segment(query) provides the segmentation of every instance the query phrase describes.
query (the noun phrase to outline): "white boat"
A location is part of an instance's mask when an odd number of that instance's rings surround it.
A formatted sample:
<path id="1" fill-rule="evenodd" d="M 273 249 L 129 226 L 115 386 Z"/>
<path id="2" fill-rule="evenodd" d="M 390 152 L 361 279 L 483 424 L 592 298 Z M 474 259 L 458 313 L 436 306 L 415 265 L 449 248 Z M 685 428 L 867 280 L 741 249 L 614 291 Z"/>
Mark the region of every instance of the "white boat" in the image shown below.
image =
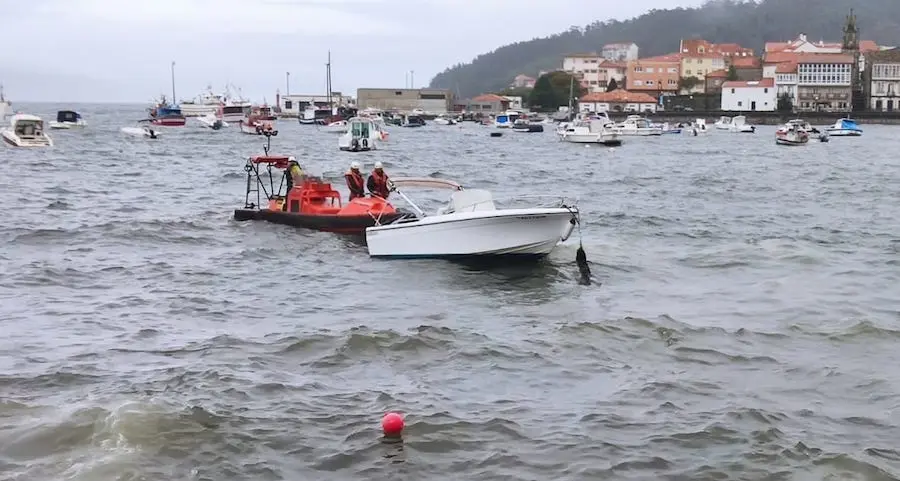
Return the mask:
<path id="1" fill-rule="evenodd" d="M 557 131 L 560 140 L 573 143 L 581 143 L 590 144 L 595 143 L 610 146 L 617 146 L 622 144 L 619 131 L 613 122 L 606 117 L 592 118 L 594 119 L 587 118 L 579 119 L 571 123 L 566 123 L 564 128 L 560 131 Z"/>
<path id="2" fill-rule="evenodd" d="M 747 123 L 745 116 L 742 115 L 738 116 L 732 117 L 722 116 L 715 124 L 717 130 L 724 130 L 733 133 L 755 133 L 756 127 Z"/>
<path id="3" fill-rule="evenodd" d="M 211 112 L 201 116 L 196 117 L 197 121 L 204 127 L 214 130 L 219 130 L 223 128 L 228 127 L 228 123 L 223 121 L 215 112 Z"/>
<path id="4" fill-rule="evenodd" d="M 12 115 L 13 112 L 11 102 L 7 100 L 4 95 L 3 89 L 3 85 L 0 83 L 0 121 L 4 121 L 7 117 Z"/>
<path id="5" fill-rule="evenodd" d="M 787 122 L 782 128 L 787 128 L 793 126 L 801 129 L 809 133 L 813 133 L 817 134 L 821 132 L 814 127 L 808 122 L 804 120 L 800 119 L 794 119 Z"/>
<path id="6" fill-rule="evenodd" d="M 832 136 L 861 136 L 863 132 L 861 128 L 859 128 L 855 121 L 849 118 L 843 118 L 837 120 L 834 125 L 826 129 L 826 133 Z"/>
<path id="7" fill-rule="evenodd" d="M 520 112 L 513 110 L 508 110 L 502 114 L 497 115 L 494 121 L 495 127 L 500 128 L 511 128 L 515 122 L 521 116 Z"/>
<path id="8" fill-rule="evenodd" d="M 533 123 L 528 119 L 522 118 L 518 118 L 514 123 L 511 129 L 515 132 L 533 133 L 538 132 L 543 132 L 544 128 L 542 124 L 538 123 Z"/>
<path id="9" fill-rule="evenodd" d="M 347 132 L 349 127 L 349 124 L 347 120 L 342 120 L 336 121 L 323 126 L 322 130 L 329 133 L 343 134 Z"/>
<path id="10" fill-rule="evenodd" d="M 63 111 L 58 111 L 57 116 L 55 121 L 50 121 L 49 125 L 51 129 L 67 129 L 85 127 L 86 123 L 80 114 L 74 111 L 65 110 Z"/>
<path id="11" fill-rule="evenodd" d="M 120 129 L 122 133 L 133 136 L 142 137 L 152 139 L 157 139 L 162 135 L 157 131 L 149 127 L 143 126 L 145 127 L 124 127 Z"/>
<path id="12" fill-rule="evenodd" d="M 226 104 L 226 100 L 225 95 L 215 94 L 212 90 L 212 86 L 208 84 L 206 91 L 189 101 L 183 101 L 178 105 L 181 109 L 182 113 L 185 117 L 197 117 L 216 113 L 220 108 Z"/>
<path id="13" fill-rule="evenodd" d="M 387 129 L 387 125 L 383 117 L 379 116 L 367 117 L 372 120 L 375 126 L 377 133 L 379 141 L 383 142 L 388 140 L 389 136 Z"/>
<path id="14" fill-rule="evenodd" d="M 456 120 L 448 115 L 442 114 L 436 117 L 433 121 L 436 125 L 453 125 L 458 124 Z"/>
<path id="15" fill-rule="evenodd" d="M 650 121 L 638 115 L 629 115 L 624 122 L 615 125 L 621 135 L 630 136 L 658 136 L 663 134 L 663 130 L 662 126 L 653 126 Z"/>
<path id="16" fill-rule="evenodd" d="M 451 258 L 505 256 L 539 258 L 547 255 L 561 242 L 567 240 L 580 220 L 577 208 L 564 199 L 558 200 L 549 206 L 524 208 L 498 209 L 490 192 L 482 189 L 463 190 L 457 182 L 427 178 L 408 178 L 392 180 L 390 188 L 406 201 L 415 212 L 414 216 L 403 217 L 387 224 L 366 228 L 366 241 L 369 255 L 375 257 L 414 258 Z M 448 205 L 438 210 L 436 215 L 427 215 L 398 188 L 407 186 L 453 189 Z"/>
<path id="17" fill-rule="evenodd" d="M 375 123 L 371 118 L 359 117 L 354 117 L 347 121 L 348 126 L 347 131 L 339 138 L 338 143 L 339 149 L 343 151 L 350 151 L 354 152 L 376 150 L 377 148 L 377 143 L 380 139 L 380 134 Z"/>
<path id="18" fill-rule="evenodd" d="M 4 142 L 14 147 L 40 147 L 53 146 L 54 144 L 51 138 L 45 133 L 44 122 L 40 117 L 28 114 L 19 113 L 12 116 L 10 119 L 9 127 L 4 129 L 1 134 Z"/>
<path id="19" fill-rule="evenodd" d="M 703 134 L 708 132 L 708 128 L 707 126 L 706 119 L 696 119 L 692 125 L 692 133 L 697 134 Z"/>
<path id="20" fill-rule="evenodd" d="M 775 135 L 776 145 L 795 146 L 808 144 L 809 138 L 809 133 L 801 127 L 792 125 L 787 125 L 778 129 L 777 128 Z"/>

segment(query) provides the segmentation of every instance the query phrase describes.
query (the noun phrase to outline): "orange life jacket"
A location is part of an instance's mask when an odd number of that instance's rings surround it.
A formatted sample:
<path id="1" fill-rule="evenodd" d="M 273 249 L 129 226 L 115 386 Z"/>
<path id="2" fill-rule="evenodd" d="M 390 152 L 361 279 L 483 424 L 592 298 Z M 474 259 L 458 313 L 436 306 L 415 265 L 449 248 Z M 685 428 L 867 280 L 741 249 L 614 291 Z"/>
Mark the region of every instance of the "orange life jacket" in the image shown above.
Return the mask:
<path id="1" fill-rule="evenodd" d="M 365 196 L 365 183 L 362 175 L 358 172 L 350 170 L 346 173 L 345 177 L 350 194 L 349 200 Z"/>
<path id="2" fill-rule="evenodd" d="M 389 195 L 389 190 L 387 184 L 388 176 L 382 171 L 380 174 L 377 170 L 372 170 L 371 176 L 374 180 L 373 184 L 372 192 L 378 196 L 387 199 Z"/>

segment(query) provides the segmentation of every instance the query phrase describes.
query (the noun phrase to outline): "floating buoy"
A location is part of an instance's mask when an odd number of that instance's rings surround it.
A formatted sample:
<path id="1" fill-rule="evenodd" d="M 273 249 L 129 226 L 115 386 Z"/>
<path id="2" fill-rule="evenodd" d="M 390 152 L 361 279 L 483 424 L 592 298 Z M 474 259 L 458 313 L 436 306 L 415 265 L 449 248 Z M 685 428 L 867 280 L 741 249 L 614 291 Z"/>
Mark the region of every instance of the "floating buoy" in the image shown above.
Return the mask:
<path id="1" fill-rule="evenodd" d="M 385 437 L 392 438 L 400 438 L 405 425 L 403 418 L 399 413 L 389 412 L 382 418 L 382 429 Z"/>
<path id="2" fill-rule="evenodd" d="M 502 133 L 500 132 L 491 132 L 490 135 L 490 137 L 501 137 L 502 135 Z"/>

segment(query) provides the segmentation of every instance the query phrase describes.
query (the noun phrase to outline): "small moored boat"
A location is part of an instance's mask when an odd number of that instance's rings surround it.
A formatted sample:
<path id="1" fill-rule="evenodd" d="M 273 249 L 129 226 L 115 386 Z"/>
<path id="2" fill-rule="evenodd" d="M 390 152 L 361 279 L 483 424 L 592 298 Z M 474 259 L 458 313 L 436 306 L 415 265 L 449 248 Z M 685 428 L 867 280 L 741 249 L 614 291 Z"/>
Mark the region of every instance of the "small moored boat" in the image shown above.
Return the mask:
<path id="1" fill-rule="evenodd" d="M 342 205 L 340 193 L 319 176 L 307 174 L 298 185 L 287 187 L 292 180 L 288 171 L 291 162 L 295 160 L 293 156 L 271 155 L 267 144 L 264 155 L 249 157 L 245 169 L 248 174 L 246 195 L 244 208 L 234 210 L 234 218 L 239 221 L 258 220 L 322 231 L 358 235 L 364 235 L 366 227 L 372 226 L 379 222 L 389 222 L 410 214 L 398 210 L 386 200 L 376 196 L 356 198 Z M 280 171 L 280 180 L 276 182 L 274 171 Z M 255 203 L 251 197 L 252 193 L 256 194 Z M 264 196 L 266 205 L 262 205 Z"/>
<path id="2" fill-rule="evenodd" d="M 200 116 L 195 117 L 201 126 L 214 130 L 219 130 L 228 126 L 228 124 L 222 120 L 221 115 L 218 115 L 215 113 L 207 113 L 207 114 Z"/>
<path id="3" fill-rule="evenodd" d="M 68 129 L 81 127 L 85 127 L 86 123 L 80 114 L 74 111 L 68 110 L 57 111 L 56 120 L 48 122 L 51 129 Z"/>
<path id="4" fill-rule="evenodd" d="M 615 126 L 621 135 L 630 136 L 659 136 L 663 134 L 663 130 L 662 126 L 653 126 L 649 120 L 638 115 L 629 115 L 625 121 Z"/>
<path id="5" fill-rule="evenodd" d="M 138 137 L 142 137 L 150 139 L 158 139 L 161 135 L 158 131 L 146 126 L 141 127 L 124 127 L 119 130 L 125 134 Z"/>
<path id="6" fill-rule="evenodd" d="M 528 119 L 520 118 L 514 122 L 512 127 L 512 131 L 517 132 L 531 133 L 544 131 L 543 125 L 535 123 L 531 123 Z"/>
<path id="7" fill-rule="evenodd" d="M 787 125 L 776 130 L 775 137 L 776 145 L 794 146 L 807 144 L 809 140 L 809 134 L 802 127 L 793 125 Z"/>
<path id="8" fill-rule="evenodd" d="M 273 122 L 265 120 L 258 114 L 252 113 L 240 121 L 239 126 L 242 133 L 253 135 L 266 135 L 277 136 L 278 132 L 274 127 Z"/>
<path id="9" fill-rule="evenodd" d="M 826 133 L 832 136 L 861 136 L 863 132 L 861 128 L 859 128 L 855 121 L 849 118 L 843 118 L 837 120 L 834 125 L 826 129 Z"/>
<path id="10" fill-rule="evenodd" d="M 620 136 L 620 132 L 613 122 L 607 116 L 598 116 L 589 118 L 580 118 L 571 123 L 561 124 L 557 133 L 560 140 L 572 143 L 599 144 L 609 146 L 618 146 L 622 144 Z"/>
<path id="11" fill-rule="evenodd" d="M 521 115 L 521 113 L 517 111 L 513 110 L 508 110 L 502 114 L 497 115 L 494 122 L 495 127 L 500 128 L 511 128 Z"/>
<path id="12" fill-rule="evenodd" d="M 580 219 L 578 209 L 563 198 L 551 205 L 523 208 L 498 209 L 490 192 L 482 189 L 465 190 L 456 182 L 430 178 L 393 179 L 391 188 L 407 202 L 415 212 L 415 216 L 409 216 L 389 221 L 379 221 L 378 225 L 366 228 L 366 242 L 370 256 L 377 257 L 410 258 L 474 258 L 496 257 L 541 258 L 550 253 L 560 242 L 568 239 Z M 407 186 L 453 189 L 449 203 L 434 215 L 427 215 L 397 188 Z"/>
<path id="13" fill-rule="evenodd" d="M 9 127 L 1 131 L 0 135 L 5 143 L 13 147 L 45 147 L 54 145 L 53 140 L 45 133 L 44 122 L 40 117 L 28 114 L 19 113 L 11 116 Z"/>

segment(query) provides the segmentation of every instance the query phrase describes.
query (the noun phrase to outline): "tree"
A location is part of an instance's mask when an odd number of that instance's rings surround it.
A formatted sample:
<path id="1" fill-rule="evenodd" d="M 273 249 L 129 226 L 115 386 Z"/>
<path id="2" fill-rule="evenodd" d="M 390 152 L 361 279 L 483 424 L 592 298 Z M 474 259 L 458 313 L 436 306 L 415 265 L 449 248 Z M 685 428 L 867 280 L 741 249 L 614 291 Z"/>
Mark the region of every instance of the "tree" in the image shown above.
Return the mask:
<path id="1" fill-rule="evenodd" d="M 734 65 L 733 64 L 728 67 L 726 80 L 729 81 L 734 81 L 738 80 L 738 76 L 737 71 Z"/>
<path id="2" fill-rule="evenodd" d="M 618 89 L 618 85 L 615 79 L 613 77 L 609 82 L 606 89 L 606 92 L 611 92 L 617 89 Z"/>
<path id="3" fill-rule="evenodd" d="M 793 103 L 791 98 L 787 92 L 785 92 L 779 96 L 777 103 L 777 110 L 781 112 L 793 112 Z"/>
<path id="4" fill-rule="evenodd" d="M 678 87 L 680 91 L 691 91 L 695 87 L 701 83 L 700 79 L 695 76 L 681 77 L 678 82 Z"/>
<path id="5" fill-rule="evenodd" d="M 546 111 L 554 110 L 569 103 L 570 93 L 570 88 L 573 84 L 572 77 L 569 73 L 562 71 L 555 71 L 543 75 L 537 80 L 528 100 L 528 104 L 532 109 L 539 108 Z M 574 84 L 573 94 L 576 99 L 583 95 L 584 89 L 576 78 Z"/>

